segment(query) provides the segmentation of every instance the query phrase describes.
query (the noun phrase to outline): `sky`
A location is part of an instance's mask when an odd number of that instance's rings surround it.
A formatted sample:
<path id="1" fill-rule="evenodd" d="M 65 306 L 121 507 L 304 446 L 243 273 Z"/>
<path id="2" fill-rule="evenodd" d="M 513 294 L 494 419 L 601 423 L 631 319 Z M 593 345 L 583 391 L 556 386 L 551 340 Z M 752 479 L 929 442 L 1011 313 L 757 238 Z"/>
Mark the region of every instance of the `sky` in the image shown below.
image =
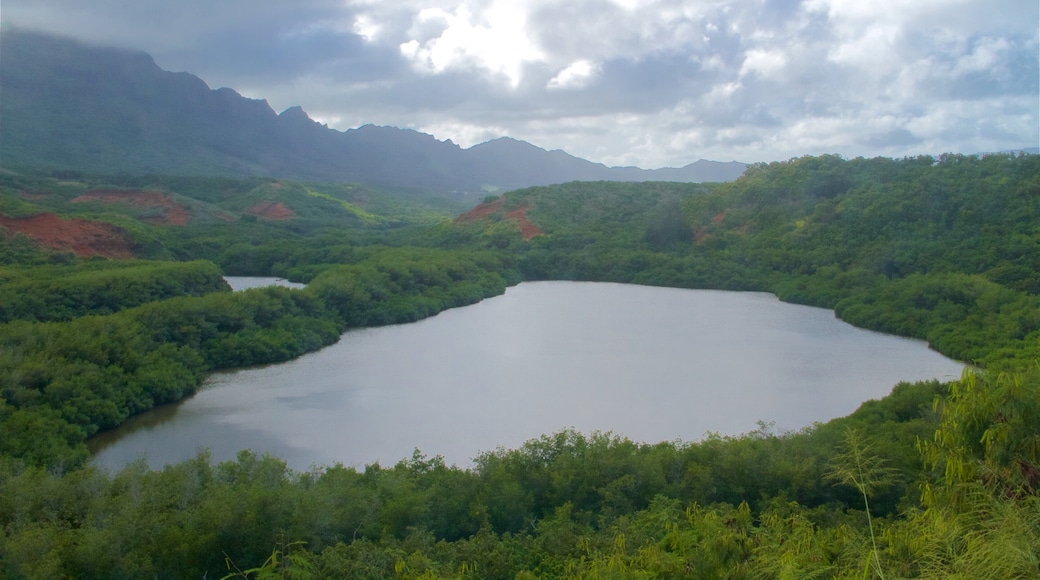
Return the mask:
<path id="1" fill-rule="evenodd" d="M 7 25 L 62 34 L 91 42 L 148 51 L 162 69 L 194 73 L 214 88 L 228 86 L 248 97 L 266 99 L 275 111 L 301 105 L 311 117 L 341 131 L 369 123 L 415 129 L 466 147 L 504 135 L 609 165 L 681 166 L 699 159 L 751 162 L 780 161 L 804 155 L 839 154 L 845 158 L 996 151 L 1040 146 L 1040 3 L 1035 0 L 442 0 L 300 0 L 276 2 L 234 0 L 4 0 L 0 18 Z"/>

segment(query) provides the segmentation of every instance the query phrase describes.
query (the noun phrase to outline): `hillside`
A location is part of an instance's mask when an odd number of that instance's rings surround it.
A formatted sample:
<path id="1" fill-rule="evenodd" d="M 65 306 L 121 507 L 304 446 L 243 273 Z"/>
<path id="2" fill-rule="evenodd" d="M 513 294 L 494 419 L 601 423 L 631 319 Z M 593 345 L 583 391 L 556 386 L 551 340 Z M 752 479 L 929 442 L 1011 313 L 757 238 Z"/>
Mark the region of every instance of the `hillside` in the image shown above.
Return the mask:
<path id="1" fill-rule="evenodd" d="M 988 155 L 846 160 L 828 155 L 753 166 L 742 179 L 725 184 L 579 182 L 523 189 L 491 197 L 462 215 L 461 204 L 414 193 L 411 201 L 371 187 L 298 182 L 260 178 L 95 178 L 65 179 L 9 174 L 1 179 L 0 224 L 11 234 L 20 233 L 52 250 L 120 258 L 207 259 L 233 274 L 273 275 L 309 280 L 366 245 L 421 246 L 453 250 L 477 249 L 508 253 L 525 279 L 599 280 L 685 287 L 766 290 L 789 300 L 835 309 L 840 317 L 863 327 L 924 339 L 950 357 L 977 362 L 1040 357 L 1036 337 L 1040 327 L 1040 219 L 1035 202 L 1040 186 L 1039 156 Z"/>
<path id="2" fill-rule="evenodd" d="M 94 173 L 253 176 L 332 182 L 349 182 L 440 191 L 468 191 L 497 190 L 578 180 L 643 181 L 647 180 L 728 181 L 740 176 L 745 166 L 737 162 L 721 163 L 702 160 L 677 169 L 613 168 L 511 139 L 495 140 L 466 149 L 413 130 L 368 125 L 343 132 L 316 123 L 298 106 L 276 114 L 266 101 L 246 98 L 229 88 L 210 89 L 200 78 L 185 72 L 162 71 L 146 53 L 85 45 L 71 40 L 6 27 L 0 42 L 0 120 L 0 162 L 7 168 L 90 171 Z"/>
<path id="3" fill-rule="evenodd" d="M 422 190 L 281 180 L 270 178 L 237 178 L 137 176 L 104 176 L 62 172 L 62 179 L 38 174 L 0 173 L 0 249 L 0 264 L 32 264 L 88 258 L 175 260 L 205 259 L 217 264 L 228 274 L 276 275 L 307 281 L 335 259 L 320 256 L 351 254 L 350 244 L 397 238 L 409 230 L 447 221 L 468 207 L 462 197 L 440 195 Z"/>
<path id="4" fill-rule="evenodd" d="M 1009 356 L 1025 362 L 1040 358 L 1040 156 L 999 154 L 980 157 L 956 155 L 895 160 L 882 158 L 845 160 L 835 156 L 807 157 L 786 162 L 754 165 L 737 181 L 710 187 L 692 184 L 611 184 L 575 183 L 513 191 L 479 208 L 456 226 L 472 235 L 469 242 L 514 249 L 527 279 L 600 280 L 683 287 L 770 291 L 787 300 L 835 309 L 839 316 L 859 326 L 928 340 L 933 348 L 959 360 L 995 363 Z M 519 230 L 513 213 L 518 207 L 540 234 L 524 244 L 507 241 Z"/>
<path id="5" fill-rule="evenodd" d="M 575 182 L 493 195 L 460 216 L 362 186 L 271 179 L 90 177 L 0 173 L 0 212 L 8 219 L 80 220 L 125 232 L 133 254 L 154 260 L 77 256 L 4 229 L 0 246 L 0 365 L 0 577 L 204 577 L 521 578 L 1035 577 L 1040 556 L 1040 287 L 1040 156 L 947 156 L 896 160 L 811 157 L 755 166 L 732 184 Z M 900 384 L 883 400 L 866 402 L 853 415 L 791 433 L 773 433 L 767 424 L 745 436 L 644 444 L 607 434 L 560 431 L 478 456 L 466 470 L 418 453 L 391 466 L 319 466 L 298 474 L 276 458 L 243 451 L 236 460 L 213 465 L 208 454 L 155 472 L 138 462 L 112 474 L 88 466 L 84 439 L 145 410 L 190 396 L 212 370 L 287 360 L 335 341 L 345 329 L 413 321 L 502 292 L 522 279 L 600 280 L 684 287 L 771 291 L 788 300 L 826 306 L 857 325 L 926 339 L 937 350 L 977 365 L 958 382 Z M 269 288 L 230 293 L 220 273 L 287 275 L 310 282 L 305 289 Z"/>

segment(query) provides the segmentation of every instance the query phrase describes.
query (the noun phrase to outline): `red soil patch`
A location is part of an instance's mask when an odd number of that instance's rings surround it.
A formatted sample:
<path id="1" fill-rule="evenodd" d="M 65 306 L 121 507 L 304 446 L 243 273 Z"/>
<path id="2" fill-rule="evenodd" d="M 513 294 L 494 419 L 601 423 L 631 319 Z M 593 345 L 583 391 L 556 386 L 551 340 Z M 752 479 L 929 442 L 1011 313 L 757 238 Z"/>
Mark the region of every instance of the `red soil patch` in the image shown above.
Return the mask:
<path id="1" fill-rule="evenodd" d="M 273 220 L 280 220 L 289 219 L 296 216 L 294 213 L 280 202 L 262 202 L 251 207 L 246 210 L 247 214 L 253 215 L 260 219 Z"/>
<path id="2" fill-rule="evenodd" d="M 725 212 L 724 212 L 714 215 L 711 220 L 713 224 L 719 224 L 724 220 L 725 216 Z"/>
<path id="3" fill-rule="evenodd" d="M 156 207 L 160 208 L 164 211 L 164 215 L 146 218 L 141 220 L 149 223 L 182 226 L 187 225 L 190 214 L 187 208 L 177 204 L 168 196 L 159 192 L 95 190 L 72 199 L 70 203 L 96 202 L 107 203 L 125 203 L 136 206 L 149 208 Z"/>
<path id="4" fill-rule="evenodd" d="M 94 255 L 115 258 L 131 258 L 133 247 L 127 239 L 123 230 L 111 224 L 101 222 L 79 219 L 64 220 L 52 213 L 44 213 L 28 217 L 14 219 L 0 216 L 0 227 L 6 228 L 8 232 L 21 234 L 33 239 L 42 246 L 61 251 L 71 251 L 81 256 L 89 256 Z"/>
<path id="5" fill-rule="evenodd" d="M 513 220 L 517 222 L 520 227 L 522 238 L 525 242 L 536 236 L 543 234 L 540 229 L 529 221 L 526 214 L 528 209 L 528 205 L 523 205 L 505 214 L 504 218 L 508 220 Z"/>
<path id="6" fill-rule="evenodd" d="M 504 202 L 504 198 L 499 198 L 489 203 L 481 203 L 466 213 L 459 216 L 456 220 L 458 222 L 465 222 L 474 221 L 488 216 L 492 214 L 500 208 Z"/>
<path id="7" fill-rule="evenodd" d="M 506 220 L 516 221 L 520 228 L 522 239 L 526 241 L 545 233 L 527 219 L 528 205 L 523 205 L 506 213 L 503 217 Z M 499 198 L 491 202 L 479 204 L 468 212 L 459 216 L 455 221 L 460 223 L 475 221 L 491 215 L 501 208 L 504 202 L 504 198 Z"/>

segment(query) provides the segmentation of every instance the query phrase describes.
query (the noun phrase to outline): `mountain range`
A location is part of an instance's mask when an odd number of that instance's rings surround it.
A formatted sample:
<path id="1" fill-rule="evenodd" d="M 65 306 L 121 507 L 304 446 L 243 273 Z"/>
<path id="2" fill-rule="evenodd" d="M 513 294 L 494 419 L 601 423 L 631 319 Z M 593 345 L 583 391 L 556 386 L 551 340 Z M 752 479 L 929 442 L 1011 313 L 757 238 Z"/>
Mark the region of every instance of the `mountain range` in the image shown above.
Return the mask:
<path id="1" fill-rule="evenodd" d="M 298 106 L 276 113 L 265 100 L 245 98 L 231 88 L 212 89 L 192 73 L 163 71 L 147 53 L 86 44 L 67 38 L 7 27 L 0 38 L 0 162 L 5 169 L 21 167 L 101 173 L 254 176 L 420 188 L 444 191 L 491 191 L 580 180 L 701 182 L 734 180 L 744 172 L 745 164 L 701 160 L 682 167 L 647 170 L 634 167 L 611 167 L 581 159 L 559 150 L 548 151 L 526 142 L 504 137 L 467 148 L 412 130 L 370 125 L 341 132 L 313 120 Z"/>

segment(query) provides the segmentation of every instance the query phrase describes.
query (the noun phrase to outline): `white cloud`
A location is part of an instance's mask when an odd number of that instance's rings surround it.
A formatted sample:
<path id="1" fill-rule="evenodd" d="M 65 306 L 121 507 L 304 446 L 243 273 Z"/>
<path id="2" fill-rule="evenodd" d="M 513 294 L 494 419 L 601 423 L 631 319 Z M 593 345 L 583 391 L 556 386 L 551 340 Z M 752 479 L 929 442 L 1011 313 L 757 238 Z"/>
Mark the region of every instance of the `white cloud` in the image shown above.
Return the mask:
<path id="1" fill-rule="evenodd" d="M 633 11 L 654 3 L 654 0 L 609 0 L 614 4 L 626 10 Z"/>
<path id="2" fill-rule="evenodd" d="M 956 74 L 970 73 L 990 70 L 1002 63 L 1010 45 L 1005 38 L 983 38 L 974 48 L 971 52 L 962 56 L 958 59 L 953 71 Z"/>
<path id="3" fill-rule="evenodd" d="M 411 38 L 400 45 L 401 54 L 410 59 L 419 70 L 436 74 L 455 69 L 475 69 L 505 78 L 515 88 L 521 81 L 524 64 L 544 59 L 540 50 L 528 36 L 525 27 L 526 15 L 522 9 L 509 3 L 492 3 L 479 13 L 473 13 L 465 3 L 452 11 L 436 8 L 427 8 L 418 12 L 408 33 Z M 437 31 L 429 38 L 425 38 L 431 30 Z"/>
<path id="4" fill-rule="evenodd" d="M 828 54 L 828 58 L 838 64 L 866 69 L 877 72 L 899 66 L 905 59 L 899 57 L 900 51 L 900 37 L 903 33 L 902 29 L 895 26 L 884 24 L 870 24 L 857 29 L 854 34 L 848 34 L 843 41 L 832 47 Z"/>
<path id="5" fill-rule="evenodd" d="M 572 89 L 581 88 L 585 86 L 600 73 L 600 67 L 595 63 L 584 59 L 575 61 L 554 76 L 545 86 L 550 89 Z"/>
<path id="6" fill-rule="evenodd" d="M 787 62 L 786 56 L 780 52 L 768 50 L 748 50 L 745 56 L 745 59 L 739 74 L 742 77 L 750 73 L 756 73 L 764 77 L 775 77 L 782 73 L 783 69 Z"/>
<path id="7" fill-rule="evenodd" d="M 363 38 L 368 42 L 372 42 L 376 40 L 382 30 L 382 25 L 366 14 L 361 14 L 355 18 L 353 26 L 353 31 Z"/>

